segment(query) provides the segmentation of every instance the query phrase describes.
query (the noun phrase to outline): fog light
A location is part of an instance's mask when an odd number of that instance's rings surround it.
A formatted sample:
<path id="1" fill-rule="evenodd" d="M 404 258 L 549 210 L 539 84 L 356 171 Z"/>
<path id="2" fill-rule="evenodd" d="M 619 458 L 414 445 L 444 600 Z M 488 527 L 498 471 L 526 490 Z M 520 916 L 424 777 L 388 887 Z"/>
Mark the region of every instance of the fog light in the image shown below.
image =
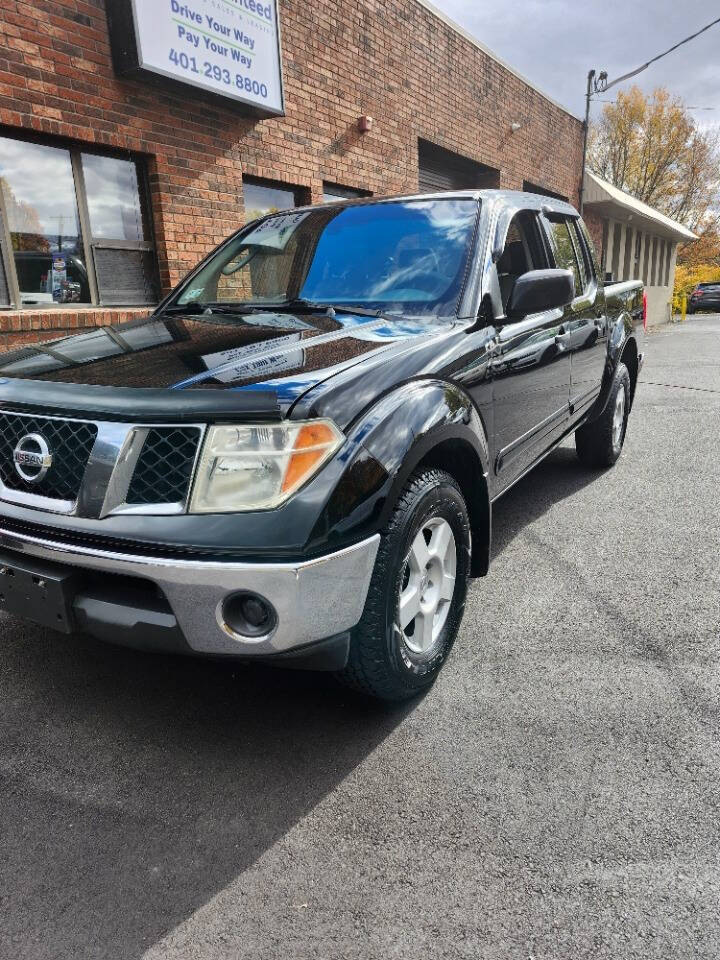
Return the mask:
<path id="1" fill-rule="evenodd" d="M 277 625 L 277 614 L 269 601 L 257 594 L 245 591 L 231 595 L 223 602 L 221 612 L 222 625 L 225 630 L 233 635 L 237 635 L 240 639 L 255 640 L 260 640 L 272 633 Z"/>

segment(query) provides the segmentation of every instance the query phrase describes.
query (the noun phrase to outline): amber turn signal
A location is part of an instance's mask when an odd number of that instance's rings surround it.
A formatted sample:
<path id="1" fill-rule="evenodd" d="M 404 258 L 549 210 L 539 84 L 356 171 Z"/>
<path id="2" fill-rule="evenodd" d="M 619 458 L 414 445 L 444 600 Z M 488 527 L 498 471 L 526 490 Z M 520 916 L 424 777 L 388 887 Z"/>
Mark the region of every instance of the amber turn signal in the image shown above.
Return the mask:
<path id="1" fill-rule="evenodd" d="M 318 422 L 305 424 L 297 435 L 282 484 L 282 492 L 286 494 L 294 490 L 302 484 L 306 478 L 314 472 L 320 464 L 337 445 L 337 435 L 327 423 Z"/>

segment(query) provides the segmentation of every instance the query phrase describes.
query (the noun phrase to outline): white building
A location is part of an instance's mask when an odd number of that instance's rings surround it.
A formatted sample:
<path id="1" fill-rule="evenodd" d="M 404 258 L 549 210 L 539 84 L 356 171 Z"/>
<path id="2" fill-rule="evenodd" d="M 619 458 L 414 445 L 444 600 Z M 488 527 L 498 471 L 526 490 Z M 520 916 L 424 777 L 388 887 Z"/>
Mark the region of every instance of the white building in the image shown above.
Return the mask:
<path id="1" fill-rule="evenodd" d="M 584 215 L 595 242 L 603 271 L 618 281 L 642 279 L 647 290 L 649 324 L 663 323 L 670 319 L 678 243 L 696 239 L 696 235 L 685 227 L 587 170 L 584 185 Z"/>

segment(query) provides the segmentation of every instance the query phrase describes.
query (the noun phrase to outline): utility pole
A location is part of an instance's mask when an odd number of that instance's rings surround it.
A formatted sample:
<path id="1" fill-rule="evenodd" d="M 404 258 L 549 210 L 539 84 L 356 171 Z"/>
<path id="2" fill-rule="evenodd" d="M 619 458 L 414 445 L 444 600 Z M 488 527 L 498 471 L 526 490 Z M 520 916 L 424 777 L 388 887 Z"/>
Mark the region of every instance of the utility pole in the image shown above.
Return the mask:
<path id="1" fill-rule="evenodd" d="M 585 187 L 584 188 L 587 154 L 587 149 L 589 132 L 590 110 L 590 105 L 592 93 L 592 86 L 596 71 L 592 68 L 588 74 L 587 80 L 586 103 L 586 107 L 583 131 L 583 140 L 582 169 L 579 196 L 579 211 L 582 217 L 583 211 Z"/>

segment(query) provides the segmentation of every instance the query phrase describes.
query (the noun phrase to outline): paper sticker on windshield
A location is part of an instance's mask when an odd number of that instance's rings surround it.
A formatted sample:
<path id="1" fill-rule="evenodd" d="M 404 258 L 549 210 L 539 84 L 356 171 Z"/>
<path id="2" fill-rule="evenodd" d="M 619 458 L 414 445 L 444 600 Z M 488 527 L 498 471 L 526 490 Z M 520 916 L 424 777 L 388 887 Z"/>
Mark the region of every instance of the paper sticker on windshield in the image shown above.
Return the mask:
<path id="1" fill-rule="evenodd" d="M 312 211 L 306 211 L 299 213 L 290 213 L 273 216 L 259 225 L 243 238 L 243 243 L 249 245 L 268 247 L 280 250 L 284 249 L 298 226 Z"/>

